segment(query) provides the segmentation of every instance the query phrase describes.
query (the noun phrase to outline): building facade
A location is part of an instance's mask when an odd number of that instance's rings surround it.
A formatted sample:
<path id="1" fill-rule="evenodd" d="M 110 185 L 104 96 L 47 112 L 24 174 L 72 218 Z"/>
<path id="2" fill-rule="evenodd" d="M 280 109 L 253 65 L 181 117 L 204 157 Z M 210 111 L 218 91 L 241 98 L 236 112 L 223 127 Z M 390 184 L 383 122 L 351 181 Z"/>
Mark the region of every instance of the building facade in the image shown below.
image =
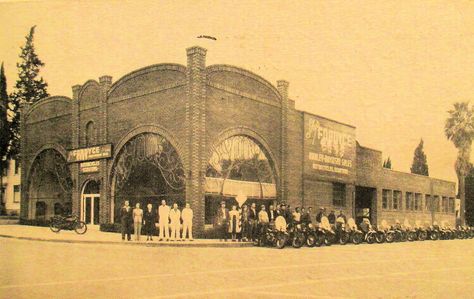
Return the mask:
<path id="1" fill-rule="evenodd" d="M 455 183 L 382 169 L 381 153 L 357 144 L 355 127 L 298 110 L 288 94 L 289 83 L 281 80 L 274 86 L 260 76 L 243 69 L 227 65 L 206 65 L 206 50 L 200 47 L 187 48 L 187 65 L 171 64 L 157 64 L 134 71 L 113 82 L 109 75 L 72 87 L 72 98 L 56 96 L 22 107 L 22 188 L 21 218 L 46 218 L 70 208 L 89 224 L 118 223 L 118 210 L 125 200 L 144 205 L 150 202 L 156 207 L 162 199 L 182 205 L 188 201 L 194 210 L 194 226 L 197 235 L 204 236 L 211 227 L 218 204 L 221 200 L 237 205 L 253 202 L 267 205 L 276 201 L 284 201 L 293 206 L 308 206 L 342 210 L 355 217 L 369 217 L 376 223 L 383 218 L 416 221 L 447 221 L 453 225 L 455 216 L 450 206 L 455 196 Z"/>
<path id="2" fill-rule="evenodd" d="M 19 215 L 20 210 L 21 192 L 21 174 L 20 163 L 15 160 L 6 160 L 7 167 L 3 168 L 1 173 L 2 177 L 1 183 L 2 181 L 2 206 L 4 209 L 4 213 L 8 215 Z"/>

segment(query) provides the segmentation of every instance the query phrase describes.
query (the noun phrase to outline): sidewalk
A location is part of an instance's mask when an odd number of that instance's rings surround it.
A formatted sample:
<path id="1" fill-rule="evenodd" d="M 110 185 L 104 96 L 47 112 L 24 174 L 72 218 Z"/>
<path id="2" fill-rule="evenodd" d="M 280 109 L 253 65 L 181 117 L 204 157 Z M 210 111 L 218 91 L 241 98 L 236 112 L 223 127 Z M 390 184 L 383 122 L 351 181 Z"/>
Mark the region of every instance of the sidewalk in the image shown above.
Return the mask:
<path id="1" fill-rule="evenodd" d="M 250 242 L 223 242 L 213 239 L 196 239 L 193 241 L 167 241 L 158 242 L 158 237 L 154 237 L 154 241 L 145 242 L 147 236 L 141 236 L 141 241 L 122 241 L 120 233 L 112 233 L 102 232 L 94 227 L 88 227 L 87 232 L 83 235 L 79 235 L 72 231 L 61 231 L 57 233 L 52 232 L 48 227 L 43 227 L 20 225 L 0 225 L 0 238 L 10 238 L 35 241 L 61 242 L 65 243 L 100 244 L 125 245 L 136 246 L 161 247 L 220 247 L 224 248 L 231 247 L 250 247 L 254 245 Z"/>

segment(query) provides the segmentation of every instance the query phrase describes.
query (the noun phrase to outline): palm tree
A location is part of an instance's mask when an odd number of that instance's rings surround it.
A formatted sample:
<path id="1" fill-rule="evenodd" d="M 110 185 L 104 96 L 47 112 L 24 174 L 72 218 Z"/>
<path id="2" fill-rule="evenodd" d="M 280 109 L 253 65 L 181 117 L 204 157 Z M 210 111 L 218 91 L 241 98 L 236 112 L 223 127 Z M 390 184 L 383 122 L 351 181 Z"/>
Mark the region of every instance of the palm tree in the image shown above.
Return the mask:
<path id="1" fill-rule="evenodd" d="M 449 116 L 446 120 L 445 127 L 445 134 L 448 140 L 451 140 L 458 151 L 458 155 L 455 164 L 455 170 L 458 177 L 458 192 L 460 199 L 460 212 L 461 224 L 464 224 L 465 218 L 465 178 L 469 172 L 470 164 L 470 157 L 472 142 L 474 135 L 474 110 L 470 107 L 468 102 L 454 103 L 454 109 L 448 111 Z"/>

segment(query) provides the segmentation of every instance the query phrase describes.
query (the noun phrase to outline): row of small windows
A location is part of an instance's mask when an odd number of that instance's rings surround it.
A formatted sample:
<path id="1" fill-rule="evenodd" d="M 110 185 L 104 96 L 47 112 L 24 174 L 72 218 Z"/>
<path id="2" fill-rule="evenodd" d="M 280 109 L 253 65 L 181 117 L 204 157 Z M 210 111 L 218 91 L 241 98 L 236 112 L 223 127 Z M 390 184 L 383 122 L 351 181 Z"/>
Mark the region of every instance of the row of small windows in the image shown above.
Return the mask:
<path id="1" fill-rule="evenodd" d="M 12 160 L 11 164 L 14 164 L 14 173 L 15 175 L 19 174 L 20 166 L 20 161 L 14 160 Z M 5 163 L 5 167 L 2 168 L 2 176 L 8 176 L 8 172 L 10 164 L 10 163 Z"/>
<path id="2" fill-rule="evenodd" d="M 15 203 L 19 203 L 21 198 L 21 186 L 19 185 L 14 185 L 13 188 L 13 202 Z M 2 192 L 1 193 L 2 195 L 1 202 L 6 202 L 6 185 L 3 185 L 1 189 Z"/>
<path id="3" fill-rule="evenodd" d="M 410 211 L 429 211 L 447 213 L 455 213 L 455 201 L 453 197 L 449 197 L 442 196 L 440 202 L 440 196 L 436 195 L 433 196 L 426 193 L 424 202 L 422 193 L 405 192 L 405 210 Z M 387 210 L 401 210 L 402 206 L 402 191 L 394 190 L 382 189 L 382 209 Z"/>

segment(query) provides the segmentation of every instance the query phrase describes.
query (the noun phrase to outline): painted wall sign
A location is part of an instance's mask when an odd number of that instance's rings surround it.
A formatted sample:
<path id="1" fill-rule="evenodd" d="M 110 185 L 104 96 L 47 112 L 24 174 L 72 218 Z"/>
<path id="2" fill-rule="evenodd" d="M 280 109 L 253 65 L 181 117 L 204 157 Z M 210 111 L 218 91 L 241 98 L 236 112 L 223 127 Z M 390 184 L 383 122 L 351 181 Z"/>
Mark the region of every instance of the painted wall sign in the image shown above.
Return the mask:
<path id="1" fill-rule="evenodd" d="M 304 153 L 305 173 L 311 175 L 315 174 L 321 176 L 332 177 L 336 177 L 344 179 L 349 179 L 355 175 L 356 142 L 355 135 L 355 128 L 317 116 L 305 113 L 304 116 Z"/>
<path id="2" fill-rule="evenodd" d="M 111 157 L 112 151 L 112 144 L 105 144 L 107 145 L 102 145 L 85 148 L 75 149 L 68 152 L 68 162 L 75 162 L 88 161 L 102 159 Z"/>
<path id="3" fill-rule="evenodd" d="M 100 161 L 96 160 L 97 161 L 81 162 L 80 165 L 80 173 L 92 173 L 99 172 L 99 169 Z"/>

